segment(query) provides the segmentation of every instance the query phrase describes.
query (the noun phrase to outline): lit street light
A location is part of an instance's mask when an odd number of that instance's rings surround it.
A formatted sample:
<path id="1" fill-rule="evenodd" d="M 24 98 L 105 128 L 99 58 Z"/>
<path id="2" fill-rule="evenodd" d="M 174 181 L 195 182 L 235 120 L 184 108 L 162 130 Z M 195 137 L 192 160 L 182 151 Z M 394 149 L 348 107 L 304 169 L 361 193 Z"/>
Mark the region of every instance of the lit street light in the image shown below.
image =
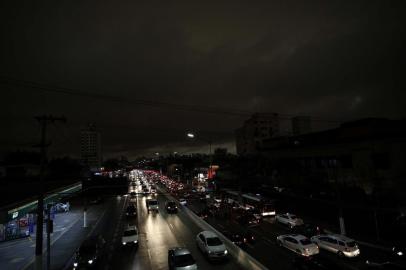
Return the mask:
<path id="1" fill-rule="evenodd" d="M 189 138 L 193 138 L 196 136 L 192 133 L 187 133 L 187 135 Z"/>

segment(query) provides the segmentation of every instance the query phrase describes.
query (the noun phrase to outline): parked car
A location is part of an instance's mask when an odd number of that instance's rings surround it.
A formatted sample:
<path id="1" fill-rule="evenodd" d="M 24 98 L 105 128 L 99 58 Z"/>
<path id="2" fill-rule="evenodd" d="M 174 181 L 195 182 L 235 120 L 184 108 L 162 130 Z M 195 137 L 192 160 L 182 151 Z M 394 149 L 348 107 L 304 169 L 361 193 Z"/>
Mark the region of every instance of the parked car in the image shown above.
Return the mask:
<path id="1" fill-rule="evenodd" d="M 165 208 L 168 213 L 176 213 L 178 210 L 176 203 L 173 201 L 168 201 L 167 203 L 166 201 Z"/>
<path id="2" fill-rule="evenodd" d="M 99 235 L 94 237 L 89 238 L 84 241 L 76 252 L 74 257 L 74 261 L 73 265 L 74 269 L 87 268 L 93 268 L 97 269 L 99 266 L 99 261 L 103 254 L 105 245 L 105 241 L 102 236 Z"/>
<path id="3" fill-rule="evenodd" d="M 174 247 L 176 248 L 169 249 L 168 252 L 168 265 L 170 270 L 197 270 L 198 268 L 195 260 L 190 252 L 187 248 L 181 247 Z"/>
<path id="4" fill-rule="evenodd" d="M 279 246 L 282 246 L 286 248 L 291 250 L 296 253 L 303 256 L 308 256 L 315 255 L 319 253 L 319 247 L 315 244 L 313 243 L 305 236 L 297 234 L 289 234 L 285 235 L 281 235 L 277 237 L 277 242 Z"/>
<path id="5" fill-rule="evenodd" d="M 209 260 L 224 259 L 227 257 L 228 251 L 225 246 L 223 242 L 221 240 L 214 232 L 208 231 L 201 231 L 196 237 L 196 239 L 197 245 L 202 252 L 207 256 Z"/>
<path id="6" fill-rule="evenodd" d="M 122 245 L 124 246 L 133 245 L 138 246 L 138 231 L 135 225 L 131 226 L 128 226 L 127 229 L 124 230 L 122 237 Z"/>
<path id="7" fill-rule="evenodd" d="M 351 257 L 355 257 L 360 254 L 360 250 L 358 246 L 354 240 L 342 235 L 328 234 L 324 234 L 311 237 L 311 241 L 319 246 L 319 248 L 338 254 L 340 256 Z"/>
<path id="8" fill-rule="evenodd" d="M 292 228 L 296 226 L 303 225 L 303 220 L 297 217 L 296 215 L 288 213 L 284 213 L 286 214 L 280 214 L 276 215 L 276 221 L 277 221 L 282 224 L 286 225 L 290 228 Z"/>

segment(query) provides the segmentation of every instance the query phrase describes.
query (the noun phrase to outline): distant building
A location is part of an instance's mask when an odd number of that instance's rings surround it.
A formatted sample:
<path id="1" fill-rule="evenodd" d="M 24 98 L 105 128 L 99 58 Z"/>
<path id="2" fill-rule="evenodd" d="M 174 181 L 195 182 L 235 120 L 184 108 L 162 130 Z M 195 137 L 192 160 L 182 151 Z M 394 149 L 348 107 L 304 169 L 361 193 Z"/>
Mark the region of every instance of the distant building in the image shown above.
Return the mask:
<path id="1" fill-rule="evenodd" d="M 262 154 L 279 173 L 281 183 L 304 184 L 308 186 L 317 185 L 323 183 L 332 183 L 337 182 L 344 185 L 362 188 L 367 194 L 376 189 L 390 189 L 396 187 L 405 186 L 406 172 L 406 120 L 393 120 L 374 118 L 369 118 L 342 124 L 339 128 L 295 136 L 287 136 L 268 139 L 263 142 Z"/>
<path id="2" fill-rule="evenodd" d="M 81 131 L 81 147 L 80 151 L 81 157 L 81 162 L 92 170 L 98 170 L 101 166 L 102 162 L 101 141 L 101 137 L 100 133 L 96 129 L 95 124 L 91 124 L 86 128 Z"/>
<path id="3" fill-rule="evenodd" d="M 312 132 L 311 119 L 309 116 L 296 116 L 291 119 L 292 127 L 292 133 L 294 136 Z"/>
<path id="4" fill-rule="evenodd" d="M 236 131 L 236 146 L 238 155 L 253 155 L 257 154 L 262 147 L 263 141 L 271 138 L 279 136 L 280 132 L 280 128 L 279 115 L 276 113 L 257 113 L 253 115 L 249 119 L 245 121 L 243 126 Z"/>

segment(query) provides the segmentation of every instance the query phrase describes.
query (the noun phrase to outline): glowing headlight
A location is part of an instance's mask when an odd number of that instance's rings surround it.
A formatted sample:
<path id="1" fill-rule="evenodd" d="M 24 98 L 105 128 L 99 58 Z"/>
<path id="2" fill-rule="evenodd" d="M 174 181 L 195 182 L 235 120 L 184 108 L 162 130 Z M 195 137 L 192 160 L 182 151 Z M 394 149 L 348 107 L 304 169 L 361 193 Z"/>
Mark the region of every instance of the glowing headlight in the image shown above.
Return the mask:
<path id="1" fill-rule="evenodd" d="M 123 246 L 124 245 L 128 244 L 126 242 L 122 242 Z"/>
<path id="2" fill-rule="evenodd" d="M 77 267 L 78 265 L 78 263 L 76 261 L 73 265 L 75 266 L 73 267 Z"/>
<path id="3" fill-rule="evenodd" d="M 403 256 L 403 252 L 402 251 L 398 251 L 400 252 L 397 252 L 398 257 L 399 256 Z"/>
<path id="4" fill-rule="evenodd" d="M 225 249 L 224 254 L 227 254 L 229 252 L 226 250 Z"/>
<path id="5" fill-rule="evenodd" d="M 91 264 L 93 263 L 93 260 L 89 260 L 88 263 Z"/>
<path id="6" fill-rule="evenodd" d="M 135 240 L 134 243 L 137 243 L 139 241 Z"/>

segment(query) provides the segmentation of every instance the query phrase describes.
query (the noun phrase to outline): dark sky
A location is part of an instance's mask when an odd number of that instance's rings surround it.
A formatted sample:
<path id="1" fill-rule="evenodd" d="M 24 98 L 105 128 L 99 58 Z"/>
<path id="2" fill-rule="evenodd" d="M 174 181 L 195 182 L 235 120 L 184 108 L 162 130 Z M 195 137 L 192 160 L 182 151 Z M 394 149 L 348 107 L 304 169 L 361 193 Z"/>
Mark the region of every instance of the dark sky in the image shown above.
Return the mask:
<path id="1" fill-rule="evenodd" d="M 184 135 L 186 130 L 192 130 L 233 151 L 233 130 L 240 126 L 250 112 L 277 112 L 284 115 L 306 115 L 329 120 L 369 117 L 384 117 L 397 118 L 406 116 L 405 65 L 405 1 L 230 1 L 2 1 L 0 15 L 2 41 L 0 45 L 1 109 L 2 131 L 0 135 L 1 152 L 28 146 L 39 139 L 39 128 L 33 117 L 40 114 L 65 115 L 68 119 L 67 125 L 57 124 L 50 126 L 53 153 L 79 155 L 79 130 L 89 122 L 95 122 L 102 132 L 105 156 L 123 154 L 132 157 L 142 154 L 197 151 L 207 151 L 205 144 L 187 141 Z M 73 96 L 53 91 L 62 87 Z"/>

